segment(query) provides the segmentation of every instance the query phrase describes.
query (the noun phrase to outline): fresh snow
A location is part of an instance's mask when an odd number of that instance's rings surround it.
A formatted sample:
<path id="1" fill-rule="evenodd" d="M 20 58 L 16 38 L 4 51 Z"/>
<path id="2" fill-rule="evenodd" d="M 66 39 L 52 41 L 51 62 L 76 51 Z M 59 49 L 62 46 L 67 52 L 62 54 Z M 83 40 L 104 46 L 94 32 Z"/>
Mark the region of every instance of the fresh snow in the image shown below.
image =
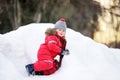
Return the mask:
<path id="1" fill-rule="evenodd" d="M 28 25 L 22 26 L 16 30 L 4 34 L 0 34 L 0 80 L 120 80 L 120 49 L 117 49 L 109 48 L 106 46 L 102 44 L 96 42 L 90 38 L 82 35 L 82 34 L 71 29 L 67 28 L 66 36 L 67 42 L 67 49 L 71 50 L 70 51 L 70 55 L 65 55 L 63 61 L 62 66 L 58 71 L 51 75 L 47 76 L 28 76 L 26 71 L 25 69 L 25 65 L 31 63 L 35 62 L 37 59 L 37 51 L 40 45 L 40 44 L 44 42 L 45 34 L 44 35 L 45 30 L 49 27 L 54 27 L 54 24 L 50 23 L 33 23 Z"/>

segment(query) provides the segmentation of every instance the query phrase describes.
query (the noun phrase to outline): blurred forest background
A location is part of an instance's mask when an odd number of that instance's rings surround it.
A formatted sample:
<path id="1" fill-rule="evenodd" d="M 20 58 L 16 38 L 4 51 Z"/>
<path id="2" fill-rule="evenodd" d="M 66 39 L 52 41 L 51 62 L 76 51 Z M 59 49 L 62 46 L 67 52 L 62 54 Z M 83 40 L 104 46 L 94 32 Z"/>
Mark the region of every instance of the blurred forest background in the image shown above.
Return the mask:
<path id="1" fill-rule="evenodd" d="M 120 0 L 0 0 L 0 34 L 3 34 L 16 29 L 23 25 L 26 25 L 30 23 L 55 23 L 58 19 L 62 17 L 66 18 L 67 23 L 68 27 L 77 31 L 83 34 L 84 35 L 89 37 L 93 39 L 98 42 L 105 44 L 109 47 L 118 48 L 120 48 Z"/>

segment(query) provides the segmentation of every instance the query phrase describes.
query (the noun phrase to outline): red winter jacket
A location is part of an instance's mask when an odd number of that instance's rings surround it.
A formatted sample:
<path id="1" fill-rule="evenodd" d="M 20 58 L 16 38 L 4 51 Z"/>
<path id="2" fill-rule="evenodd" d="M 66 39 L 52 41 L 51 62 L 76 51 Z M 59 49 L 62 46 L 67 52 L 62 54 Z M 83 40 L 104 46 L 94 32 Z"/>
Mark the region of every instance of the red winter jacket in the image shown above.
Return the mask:
<path id="1" fill-rule="evenodd" d="M 45 43 L 41 44 L 39 50 L 38 51 L 38 55 L 37 56 L 38 60 L 34 63 L 34 70 L 37 71 L 44 71 L 44 75 L 48 75 L 53 73 L 57 70 L 56 67 L 56 63 L 54 62 L 54 58 L 58 55 L 62 56 L 60 54 L 60 53 L 64 48 L 65 50 L 66 42 L 66 41 L 64 37 L 60 37 L 57 35 L 47 35 L 45 39 Z M 60 63 L 61 65 L 61 62 Z"/>
<path id="2" fill-rule="evenodd" d="M 41 44 L 40 49 L 38 51 L 38 56 L 37 54 L 38 60 L 44 60 L 49 59 L 47 60 L 52 60 L 58 55 L 59 55 L 62 49 L 62 47 L 61 49 L 62 45 L 60 41 L 57 37 L 58 36 L 51 35 L 47 36 L 46 35 L 45 42 L 44 44 Z"/>

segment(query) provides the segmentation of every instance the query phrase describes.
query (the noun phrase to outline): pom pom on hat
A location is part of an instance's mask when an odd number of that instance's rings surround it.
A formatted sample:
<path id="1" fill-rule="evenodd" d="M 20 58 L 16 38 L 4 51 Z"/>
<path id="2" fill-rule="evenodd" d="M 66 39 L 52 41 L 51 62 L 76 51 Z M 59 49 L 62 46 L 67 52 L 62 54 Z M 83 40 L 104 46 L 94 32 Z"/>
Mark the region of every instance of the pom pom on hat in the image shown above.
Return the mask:
<path id="1" fill-rule="evenodd" d="M 62 18 L 59 20 L 65 22 L 65 20 L 66 19 Z"/>
<path id="2" fill-rule="evenodd" d="M 60 20 L 55 23 L 55 28 L 64 30 L 65 32 L 67 27 L 67 26 L 64 18 L 60 18 Z"/>

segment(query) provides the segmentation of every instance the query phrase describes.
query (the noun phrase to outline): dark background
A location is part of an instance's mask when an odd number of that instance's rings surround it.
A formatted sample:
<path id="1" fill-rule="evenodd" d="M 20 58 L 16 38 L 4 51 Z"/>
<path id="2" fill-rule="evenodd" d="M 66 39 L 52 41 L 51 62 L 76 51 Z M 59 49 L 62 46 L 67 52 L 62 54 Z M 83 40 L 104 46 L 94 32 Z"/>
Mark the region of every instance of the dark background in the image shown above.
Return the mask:
<path id="1" fill-rule="evenodd" d="M 120 0 L 110 0 L 107 4 L 111 6 L 107 7 L 106 7 L 100 4 L 103 3 L 98 1 L 92 0 L 0 0 L 0 34 L 3 34 L 16 29 L 23 25 L 26 25 L 30 23 L 55 23 L 59 18 L 64 17 L 66 20 L 68 27 L 77 31 L 83 34 L 84 35 L 89 37 L 101 43 L 105 44 L 109 47 L 118 48 L 120 48 Z M 110 16 L 110 21 L 108 22 L 103 19 L 105 19 L 107 15 L 104 14 L 108 13 Z M 99 25 L 101 21 L 100 22 L 100 18 L 103 18 L 101 19 L 106 25 L 107 26 L 102 26 Z M 107 28 L 106 29 L 105 31 L 101 30 L 101 27 Z M 106 40 L 106 38 L 109 39 L 111 40 Z M 109 38 L 113 38 L 112 40 Z M 112 2 L 112 6 L 111 4 Z M 99 37 L 99 41 L 98 39 Z M 112 35 L 109 35 L 110 34 Z"/>

